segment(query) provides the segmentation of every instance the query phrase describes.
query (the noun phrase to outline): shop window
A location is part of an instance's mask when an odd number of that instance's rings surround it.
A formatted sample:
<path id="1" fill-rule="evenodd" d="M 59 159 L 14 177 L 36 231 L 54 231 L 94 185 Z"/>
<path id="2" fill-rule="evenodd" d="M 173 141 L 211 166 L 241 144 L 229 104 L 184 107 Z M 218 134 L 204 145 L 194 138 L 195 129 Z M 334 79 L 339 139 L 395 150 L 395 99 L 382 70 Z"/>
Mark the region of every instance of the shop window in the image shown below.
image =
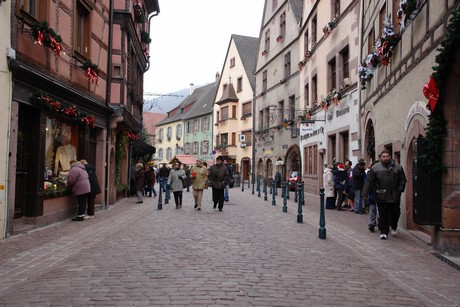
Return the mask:
<path id="1" fill-rule="evenodd" d="M 70 170 L 70 161 L 77 159 L 78 126 L 72 126 L 51 117 L 47 117 L 46 121 L 45 152 L 45 162 L 44 185 L 45 194 L 57 193 L 67 191 L 66 182 L 68 174 Z"/>
<path id="2" fill-rule="evenodd" d="M 304 155 L 305 159 L 304 168 L 304 174 L 313 175 L 317 175 L 318 171 L 318 154 L 317 145 L 313 145 L 304 148 Z"/>

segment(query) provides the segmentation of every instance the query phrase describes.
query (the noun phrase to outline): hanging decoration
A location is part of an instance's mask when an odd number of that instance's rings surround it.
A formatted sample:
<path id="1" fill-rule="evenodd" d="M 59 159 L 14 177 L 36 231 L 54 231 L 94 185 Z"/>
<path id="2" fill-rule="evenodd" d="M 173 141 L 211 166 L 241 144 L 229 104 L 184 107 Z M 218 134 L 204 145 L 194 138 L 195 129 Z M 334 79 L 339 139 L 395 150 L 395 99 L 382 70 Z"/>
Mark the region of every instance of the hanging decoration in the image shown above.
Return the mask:
<path id="1" fill-rule="evenodd" d="M 436 81 L 433 75 L 431 75 L 428 82 L 424 84 L 423 91 L 424 96 L 428 99 L 428 104 L 427 102 L 426 108 L 432 112 L 434 111 L 439 97 L 439 90 L 437 86 Z"/>
<path id="2" fill-rule="evenodd" d="M 34 40 L 35 40 L 35 44 L 42 45 L 50 49 L 56 56 L 60 56 L 60 53 L 63 49 L 62 44 L 62 39 L 60 35 L 53 29 L 49 27 L 47 21 L 42 21 L 40 22 L 36 22 L 32 24 L 30 33 Z"/>
<path id="3" fill-rule="evenodd" d="M 96 64 L 92 63 L 92 61 L 88 59 L 83 63 L 81 67 L 84 71 L 84 74 L 87 79 L 93 84 L 94 83 L 96 83 L 96 86 L 98 86 L 98 78 L 100 70 L 98 66 Z"/>
<path id="4" fill-rule="evenodd" d="M 333 19 L 326 24 L 323 29 L 324 37 L 327 37 L 333 30 L 336 26 L 339 15 L 336 15 Z"/>
<path id="5" fill-rule="evenodd" d="M 283 41 L 284 37 L 283 35 L 279 35 L 276 40 L 278 43 Z"/>
<path id="6" fill-rule="evenodd" d="M 148 46 L 151 42 L 151 40 L 150 35 L 146 32 L 145 31 L 141 31 L 141 37 L 142 49 L 146 57 L 149 57 L 149 50 Z"/>
<path id="7" fill-rule="evenodd" d="M 37 93 L 31 97 L 31 101 L 32 101 L 39 105 L 50 113 L 62 116 L 74 121 L 81 123 L 94 128 L 95 126 L 96 117 L 93 115 L 85 112 L 80 109 L 76 106 L 67 102 L 55 99 L 48 95 L 44 93 Z"/>
<path id="8" fill-rule="evenodd" d="M 144 11 L 142 5 L 139 0 L 135 0 L 134 4 L 133 2 L 133 7 L 135 20 L 137 23 L 141 23 L 145 22 L 145 18 Z"/>
<path id="9" fill-rule="evenodd" d="M 437 173 L 442 172 L 445 168 L 443 165 L 443 145 L 447 132 L 446 126 L 447 122 L 444 117 L 444 113 L 441 107 L 443 101 L 445 88 L 447 84 L 447 80 L 451 75 L 460 43 L 460 7 L 453 11 L 446 32 L 438 50 L 439 52 L 435 59 L 437 66 L 433 67 L 434 72 L 430 78 L 429 85 L 432 78 L 430 95 L 432 95 L 436 102 L 433 107 L 426 130 L 425 143 L 425 153 L 420 157 L 422 165 L 428 173 Z M 438 90 L 439 95 L 436 95 L 436 87 Z"/>
<path id="10" fill-rule="evenodd" d="M 332 89 L 330 93 L 324 98 L 322 98 L 321 105 L 321 106 L 324 110 L 328 110 L 329 107 L 332 103 L 337 106 L 342 98 L 342 94 L 338 91 L 336 89 Z"/>
<path id="11" fill-rule="evenodd" d="M 416 9 L 417 5 L 417 0 L 400 0 L 400 8 L 397 12 L 398 21 L 402 28 L 403 30 L 406 26 L 406 22 L 410 17 L 413 11 Z"/>

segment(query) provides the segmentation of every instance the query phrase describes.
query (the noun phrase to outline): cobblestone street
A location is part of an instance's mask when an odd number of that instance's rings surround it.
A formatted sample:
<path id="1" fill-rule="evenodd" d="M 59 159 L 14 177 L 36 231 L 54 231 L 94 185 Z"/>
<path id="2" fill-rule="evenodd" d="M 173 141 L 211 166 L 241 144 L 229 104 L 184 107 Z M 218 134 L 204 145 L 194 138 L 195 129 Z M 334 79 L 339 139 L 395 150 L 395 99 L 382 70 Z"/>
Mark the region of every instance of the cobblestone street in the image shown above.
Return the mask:
<path id="1" fill-rule="evenodd" d="M 145 198 L 143 204 L 135 205 L 136 198 L 128 198 L 106 210 L 98 211 L 94 219 L 81 222 L 66 221 L 0 241 L 0 306 L 9 306 L 271 306 L 460 306 L 460 271 L 434 256 L 429 246 L 405 230 L 385 241 L 379 239 L 378 232 L 370 233 L 367 228 L 368 215 L 360 215 L 345 211 L 326 211 L 327 239 L 318 239 L 319 219 L 319 196 L 306 195 L 302 224 L 297 222 L 297 205 L 292 194 L 287 206 L 288 213 L 282 212 L 282 200 L 278 195 L 275 207 L 269 194 L 267 202 L 245 187 L 244 193 L 238 188 L 230 189 L 230 200 L 221 212 L 212 209 L 211 190 L 205 192 L 202 211 L 193 210 L 192 192 L 184 192 L 183 209 L 176 210 L 172 199 L 169 204 L 163 204 L 163 210 L 157 210 L 157 198 Z"/>

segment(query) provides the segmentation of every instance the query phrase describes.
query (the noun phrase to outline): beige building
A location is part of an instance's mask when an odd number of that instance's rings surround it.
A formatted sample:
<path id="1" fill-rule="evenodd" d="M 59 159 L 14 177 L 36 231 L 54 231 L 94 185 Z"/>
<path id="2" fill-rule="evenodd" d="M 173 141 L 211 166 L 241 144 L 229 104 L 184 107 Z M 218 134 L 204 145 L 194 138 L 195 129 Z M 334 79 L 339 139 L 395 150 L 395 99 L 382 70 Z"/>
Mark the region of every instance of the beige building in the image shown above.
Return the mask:
<path id="1" fill-rule="evenodd" d="M 306 192 L 318 194 L 322 184 L 323 165 L 351 160 L 354 166 L 361 157 L 359 142 L 360 136 L 358 113 L 358 101 L 357 76 L 359 40 L 358 20 L 359 16 L 359 0 L 346 0 L 342 1 L 306 1 L 303 8 L 302 30 L 299 36 L 301 60 L 297 65 L 300 72 L 300 107 L 306 110 L 300 121 L 300 145 L 302 157 L 302 174 Z"/>
<path id="2" fill-rule="evenodd" d="M 460 30 L 459 1 L 447 1 L 429 0 L 427 1 L 407 1 L 415 4 L 400 9 L 399 1 L 361 1 L 361 53 L 360 82 L 361 128 L 363 132 L 363 152 L 367 160 L 375 160 L 383 149 L 391 150 L 394 159 L 402 165 L 408 179 L 405 192 L 402 196 L 400 226 L 408 229 L 421 231 L 429 235 L 435 249 L 449 253 L 460 253 L 460 181 L 457 175 L 460 161 L 458 152 L 458 119 L 459 63 L 458 38 L 452 48 L 440 48 L 443 41 L 448 47 Z M 431 92 L 432 102 L 437 101 L 435 87 L 429 87 L 426 98 L 422 89 L 434 72 L 433 67 L 437 67 L 434 79 L 441 91 L 436 107 L 428 111 L 426 105 Z M 443 143 L 434 143 L 432 135 L 443 138 Z M 422 155 L 433 159 L 428 166 Z M 443 166 L 445 171 L 436 171 L 437 163 Z M 442 137 L 442 129 L 446 129 L 446 137 Z M 449 18 L 452 12 L 456 12 L 456 17 Z M 448 121 L 443 126 L 443 117 Z M 450 22 L 450 30 L 446 30 Z M 434 145 L 430 149 L 427 145 Z M 433 133 L 434 129 L 440 129 Z"/>
<path id="3" fill-rule="evenodd" d="M 278 167 L 282 174 L 282 178 L 286 178 L 293 170 L 302 171 L 299 147 L 299 131 L 296 120 L 305 110 L 301 108 L 299 96 L 299 72 L 296 65 L 301 59 L 299 53 L 299 35 L 302 13 L 303 1 L 299 0 L 279 1 L 267 0 L 264 7 L 255 72 L 256 77 L 255 100 L 255 123 L 254 132 L 255 160 L 254 158 L 256 177 L 273 178 Z"/>
<path id="4" fill-rule="evenodd" d="M 4 30 L 0 34 L 0 49 L 3 53 L 0 59 L 0 131 L 2 131 L 3 137 L 2 141 L 0 143 L 0 239 L 5 237 L 7 232 L 6 232 L 8 208 L 8 196 L 6 192 L 8 189 L 8 170 L 9 160 L 10 128 L 12 84 L 11 75 L 7 62 L 9 58 L 15 57 L 14 51 L 11 49 L 11 31 L 7 30 L 10 28 L 11 4 L 9 3 L 3 3 L 0 7 L 0 24 Z"/>
<path id="5" fill-rule="evenodd" d="M 253 121 L 253 97 L 255 85 L 255 79 L 253 72 L 256 56 L 258 42 L 258 38 L 236 35 L 232 35 L 229 44 L 226 56 L 218 86 L 214 104 L 213 116 L 214 120 L 213 133 L 215 156 L 220 155 L 227 159 L 229 163 L 233 165 L 234 174 L 239 174 L 245 181 L 249 179 L 251 173 Z"/>

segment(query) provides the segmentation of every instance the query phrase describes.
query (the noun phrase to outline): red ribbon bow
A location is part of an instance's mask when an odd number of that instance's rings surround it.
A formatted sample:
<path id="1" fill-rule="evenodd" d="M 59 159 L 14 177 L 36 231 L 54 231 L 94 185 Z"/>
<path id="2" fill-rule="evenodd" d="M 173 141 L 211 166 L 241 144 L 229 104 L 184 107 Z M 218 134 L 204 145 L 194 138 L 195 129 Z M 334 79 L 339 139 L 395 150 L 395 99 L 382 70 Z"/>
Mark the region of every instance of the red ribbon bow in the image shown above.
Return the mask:
<path id="1" fill-rule="evenodd" d="M 429 81 L 425 84 L 423 88 L 423 92 L 424 96 L 428 99 L 428 104 L 427 102 L 426 108 L 432 112 L 433 112 L 436 106 L 439 96 L 439 89 L 437 86 L 435 78 L 431 74 Z"/>

